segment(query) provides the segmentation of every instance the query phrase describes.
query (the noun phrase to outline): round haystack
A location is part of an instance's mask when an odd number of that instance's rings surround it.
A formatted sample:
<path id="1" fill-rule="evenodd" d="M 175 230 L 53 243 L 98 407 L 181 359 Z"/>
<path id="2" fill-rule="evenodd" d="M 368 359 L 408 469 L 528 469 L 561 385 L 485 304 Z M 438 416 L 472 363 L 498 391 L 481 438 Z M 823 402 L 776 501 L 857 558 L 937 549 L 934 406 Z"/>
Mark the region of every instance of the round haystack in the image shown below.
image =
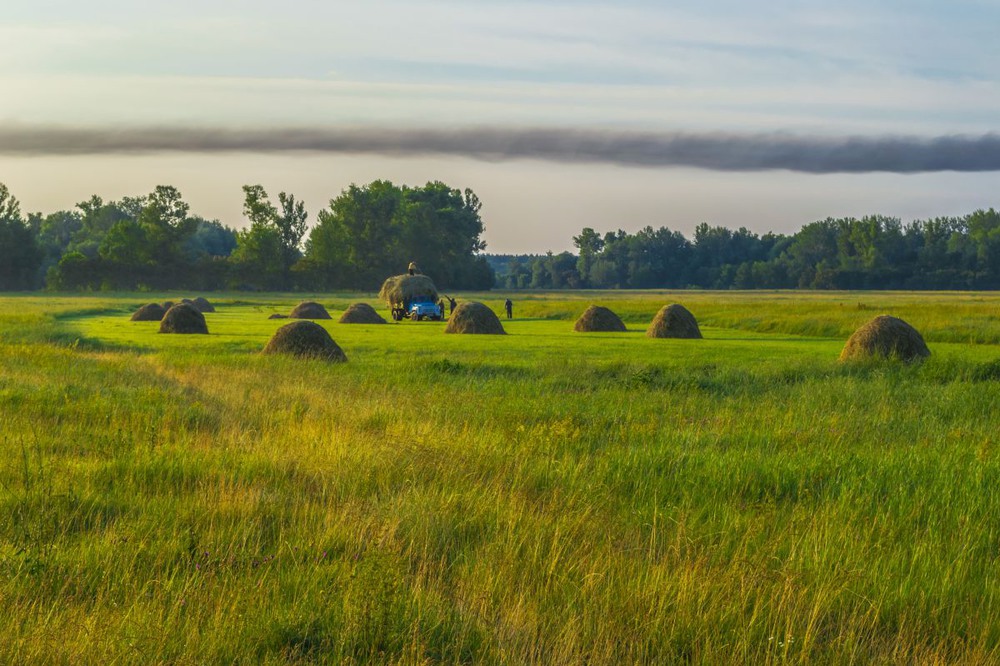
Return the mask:
<path id="1" fill-rule="evenodd" d="M 161 321 L 167 310 L 157 303 L 150 303 L 139 308 L 131 317 L 131 321 Z"/>
<path id="2" fill-rule="evenodd" d="M 208 334 L 207 324 L 204 315 L 192 305 L 181 303 L 170 308 L 162 318 L 159 333 Z"/>
<path id="3" fill-rule="evenodd" d="M 388 322 L 370 305 L 366 303 L 356 303 L 351 305 L 345 310 L 338 323 L 353 324 L 384 324 Z"/>
<path id="4" fill-rule="evenodd" d="M 267 318 L 270 319 L 287 319 L 288 317 L 289 316 L 283 314 L 277 313 L 273 313 Z"/>
<path id="5" fill-rule="evenodd" d="M 215 308 L 208 300 L 200 296 L 193 299 L 192 303 L 200 312 L 205 313 L 212 313 L 216 312 Z"/>
<path id="6" fill-rule="evenodd" d="M 304 301 L 297 305 L 291 312 L 288 318 L 299 319 L 308 319 L 312 320 L 321 319 L 332 319 L 325 307 L 316 302 L 308 301 Z"/>
<path id="7" fill-rule="evenodd" d="M 378 297 L 390 306 L 401 304 L 418 300 L 425 300 L 437 303 L 439 297 L 436 287 L 431 279 L 425 275 L 417 274 L 415 275 L 400 275 L 391 277 L 385 280 L 380 290 Z"/>
<path id="8" fill-rule="evenodd" d="M 481 303 L 468 301 L 459 304 L 449 318 L 444 333 L 479 334 L 494 334 L 503 335 L 505 332 L 497 315 L 488 307 Z"/>
<path id="9" fill-rule="evenodd" d="M 337 362 L 343 362 L 347 360 L 346 355 L 322 326 L 311 321 L 297 321 L 285 325 L 278 329 L 262 352 L 266 354 L 287 354 L 305 358 L 312 358 Z"/>
<path id="10" fill-rule="evenodd" d="M 930 356 L 930 352 L 919 332 L 903 320 L 887 315 L 880 315 L 856 330 L 848 340 L 840 356 L 841 361 L 857 360 L 875 358 L 891 358 L 909 362 Z"/>
<path id="11" fill-rule="evenodd" d="M 591 305 L 579 318 L 575 323 L 574 330 L 578 332 L 624 332 L 627 330 L 625 325 L 617 315 L 607 308 L 601 306 Z"/>
<path id="12" fill-rule="evenodd" d="M 703 338 L 697 322 L 692 313 L 680 304 L 672 304 L 662 307 L 652 321 L 646 333 L 647 337 L 659 338 L 699 339 Z"/>

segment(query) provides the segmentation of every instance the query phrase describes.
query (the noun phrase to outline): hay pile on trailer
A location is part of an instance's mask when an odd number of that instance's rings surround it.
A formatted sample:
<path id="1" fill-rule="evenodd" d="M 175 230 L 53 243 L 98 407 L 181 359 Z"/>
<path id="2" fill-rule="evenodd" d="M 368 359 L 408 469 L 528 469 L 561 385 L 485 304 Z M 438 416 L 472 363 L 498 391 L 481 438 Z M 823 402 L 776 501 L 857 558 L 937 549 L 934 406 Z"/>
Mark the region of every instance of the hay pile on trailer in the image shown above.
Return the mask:
<path id="1" fill-rule="evenodd" d="M 391 276 L 384 282 L 377 296 L 386 303 L 389 308 L 419 300 L 425 300 L 436 303 L 439 299 L 438 291 L 434 283 L 428 276 L 420 274 L 412 275 L 403 275 Z"/>

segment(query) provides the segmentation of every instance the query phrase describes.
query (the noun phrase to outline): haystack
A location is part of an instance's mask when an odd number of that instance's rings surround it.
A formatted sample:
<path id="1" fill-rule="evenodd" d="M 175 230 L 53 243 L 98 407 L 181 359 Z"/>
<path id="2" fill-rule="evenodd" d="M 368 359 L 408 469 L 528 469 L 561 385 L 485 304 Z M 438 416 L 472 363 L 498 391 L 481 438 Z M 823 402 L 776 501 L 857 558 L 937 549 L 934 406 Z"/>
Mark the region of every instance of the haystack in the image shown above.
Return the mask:
<path id="1" fill-rule="evenodd" d="M 165 308 L 156 303 L 152 303 L 144 305 L 134 312 L 130 319 L 132 321 L 161 321 L 166 312 Z"/>
<path id="2" fill-rule="evenodd" d="M 272 320 L 275 319 L 287 319 L 288 317 L 289 316 L 283 314 L 277 313 L 273 313 L 267 318 Z"/>
<path id="3" fill-rule="evenodd" d="M 680 304 L 672 304 L 662 307 L 652 321 L 646 333 L 646 337 L 659 338 L 701 339 L 703 337 L 697 322 L 692 313 Z"/>
<path id="4" fill-rule="evenodd" d="M 601 306 L 591 305 L 579 318 L 575 323 L 574 330 L 578 332 L 624 332 L 627 330 L 625 325 L 617 315 L 607 308 Z"/>
<path id="5" fill-rule="evenodd" d="M 264 348 L 263 353 L 268 354 L 287 354 L 305 358 L 312 358 L 337 362 L 343 362 L 347 360 L 346 356 L 342 350 L 323 327 L 311 321 L 296 321 L 281 327 L 273 336 Z"/>
<path id="6" fill-rule="evenodd" d="M 503 335 L 505 332 L 497 315 L 488 307 L 482 303 L 468 301 L 460 304 L 450 316 L 444 333 L 479 334 L 494 334 Z"/>
<path id="7" fill-rule="evenodd" d="M 325 307 L 316 302 L 308 301 L 304 301 L 297 305 L 288 316 L 294 319 L 332 319 Z"/>
<path id="8" fill-rule="evenodd" d="M 200 296 L 193 299 L 192 303 L 200 312 L 205 313 L 212 313 L 216 312 L 215 308 L 208 300 Z"/>
<path id="9" fill-rule="evenodd" d="M 848 340 L 840 356 L 841 361 L 868 359 L 877 357 L 897 359 L 908 362 L 918 360 L 930 356 L 930 352 L 919 332 L 903 320 L 887 315 L 880 315 L 856 330 Z"/>
<path id="10" fill-rule="evenodd" d="M 385 280 L 380 290 L 378 297 L 384 301 L 390 306 L 396 305 L 417 300 L 427 300 L 436 303 L 439 297 L 436 287 L 431 279 L 425 275 L 418 274 L 416 275 L 400 275 L 391 277 Z"/>
<path id="11" fill-rule="evenodd" d="M 181 303 L 170 308 L 162 318 L 159 333 L 208 334 L 207 326 L 204 315 L 192 305 Z"/>
<path id="12" fill-rule="evenodd" d="M 176 304 L 172 301 L 167 300 L 162 304 L 162 308 L 166 311 L 168 310 Z"/>
<path id="13" fill-rule="evenodd" d="M 362 302 L 350 305 L 340 318 L 339 323 L 352 324 L 384 324 L 388 322 L 370 305 Z"/>

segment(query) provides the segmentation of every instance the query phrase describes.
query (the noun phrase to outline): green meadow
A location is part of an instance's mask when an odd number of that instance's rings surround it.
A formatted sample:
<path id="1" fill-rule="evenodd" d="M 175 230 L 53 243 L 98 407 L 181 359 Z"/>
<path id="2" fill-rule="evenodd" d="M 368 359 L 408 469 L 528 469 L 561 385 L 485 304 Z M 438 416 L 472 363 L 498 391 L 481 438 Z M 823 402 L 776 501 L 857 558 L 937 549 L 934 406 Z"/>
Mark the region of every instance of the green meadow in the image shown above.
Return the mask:
<path id="1" fill-rule="evenodd" d="M 997 663 L 1000 652 L 1000 293 L 573 292 L 516 294 L 507 336 L 444 335 L 441 322 L 340 325 L 335 319 L 359 295 L 313 294 L 335 317 L 323 324 L 350 359 L 340 365 L 258 354 L 282 322 L 266 316 L 290 310 L 300 295 L 210 294 L 209 336 L 160 335 L 157 323 L 128 321 L 139 304 L 190 295 L 0 296 L 0 662 L 25 664 L 386 663 L 580 664 L 673 663 Z M 851 331 L 882 312 L 901 317 L 922 332 L 933 355 L 924 363 L 839 364 L 837 357 Z M 701 323 L 704 340 L 648 340 L 643 332 L 657 309 L 670 302 L 684 303 Z M 626 321 L 628 333 L 575 334 L 572 321 L 591 303 L 608 306 Z M 501 310 L 505 293 L 459 295 Z"/>

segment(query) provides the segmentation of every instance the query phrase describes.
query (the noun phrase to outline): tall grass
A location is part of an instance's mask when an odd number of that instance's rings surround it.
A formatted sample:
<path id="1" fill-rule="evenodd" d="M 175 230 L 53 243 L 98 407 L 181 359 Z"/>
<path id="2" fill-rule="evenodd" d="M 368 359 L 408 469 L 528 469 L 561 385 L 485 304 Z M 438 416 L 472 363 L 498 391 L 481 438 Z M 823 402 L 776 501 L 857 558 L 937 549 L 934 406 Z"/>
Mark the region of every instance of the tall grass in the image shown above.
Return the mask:
<path id="1" fill-rule="evenodd" d="M 14 663 L 546 663 L 810 662 L 991 663 L 1000 657 L 999 563 L 1000 477 L 997 405 L 1000 356 L 994 344 L 996 301 L 977 295 L 879 295 L 872 307 L 902 316 L 926 334 L 934 356 L 923 365 L 838 365 L 843 332 L 878 312 L 838 304 L 833 295 L 644 294 L 519 295 L 507 336 L 444 336 L 438 323 L 354 327 L 324 322 L 351 361 L 334 366 L 255 354 L 278 326 L 266 313 L 292 306 L 294 297 L 221 298 L 206 336 L 158 336 L 155 324 L 128 322 L 128 311 L 147 297 L 15 298 L 0 301 L 0 608 L 0 661 Z M 703 341 L 646 340 L 643 319 L 671 300 L 683 301 L 703 323 Z M 572 320 L 591 299 L 624 314 L 630 333 L 573 334 Z M 977 330 L 970 343 L 950 336 L 949 313 Z M 319 297 L 334 310 L 347 307 L 350 295 Z"/>

